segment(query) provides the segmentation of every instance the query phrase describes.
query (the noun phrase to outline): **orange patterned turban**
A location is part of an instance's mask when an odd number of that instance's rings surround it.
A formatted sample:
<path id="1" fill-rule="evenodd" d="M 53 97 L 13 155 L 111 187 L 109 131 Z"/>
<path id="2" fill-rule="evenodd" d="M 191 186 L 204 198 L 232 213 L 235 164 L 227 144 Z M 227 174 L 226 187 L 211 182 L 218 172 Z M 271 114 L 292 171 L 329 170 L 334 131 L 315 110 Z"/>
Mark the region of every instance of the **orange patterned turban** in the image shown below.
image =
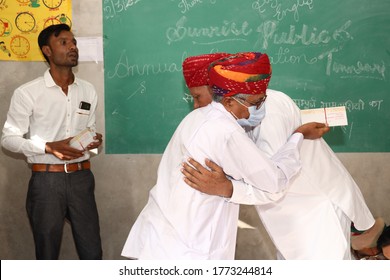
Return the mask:
<path id="1" fill-rule="evenodd" d="M 230 54 L 224 53 L 215 53 L 213 54 L 205 54 L 196 56 L 192 56 L 187 58 L 183 61 L 183 74 L 188 88 L 207 85 L 209 84 L 208 73 L 208 67 L 212 62 L 222 58 Z"/>
<path id="2" fill-rule="evenodd" d="M 243 53 L 238 53 L 213 62 L 209 68 L 209 82 L 214 94 L 222 96 L 232 96 L 240 93 L 245 94 L 258 94 L 265 93 L 271 77 L 272 71 L 268 55 L 257 52 L 247 52 Z"/>

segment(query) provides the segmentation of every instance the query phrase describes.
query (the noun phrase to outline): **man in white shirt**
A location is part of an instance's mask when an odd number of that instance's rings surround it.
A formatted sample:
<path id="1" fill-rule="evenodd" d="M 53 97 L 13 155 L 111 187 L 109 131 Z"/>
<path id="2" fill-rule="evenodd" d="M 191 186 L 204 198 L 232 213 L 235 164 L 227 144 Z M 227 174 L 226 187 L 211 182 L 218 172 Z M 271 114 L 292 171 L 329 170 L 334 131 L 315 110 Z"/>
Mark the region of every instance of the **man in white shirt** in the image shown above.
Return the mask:
<path id="1" fill-rule="evenodd" d="M 218 93 L 213 102 L 207 106 L 193 111 L 185 117 L 176 130 L 163 154 L 158 170 L 157 182 L 150 192 L 148 203 L 138 217 L 132 228 L 122 251 L 122 256 L 139 259 L 234 259 L 239 204 L 229 203 L 229 200 L 249 195 L 260 199 L 264 196 L 268 197 L 283 190 L 288 182 L 300 169 L 299 156 L 299 147 L 304 135 L 295 132 L 280 150 L 279 157 L 271 161 L 259 150 L 238 123 L 236 119 L 251 119 L 264 99 L 265 90 L 272 74 L 267 54 L 253 53 L 252 67 L 259 68 L 261 75 L 248 74 L 248 81 L 234 84 L 244 94 L 237 95 L 234 91 Z M 206 195 L 186 185 L 182 175 L 182 165 L 190 156 L 202 163 L 207 157 L 221 165 L 227 174 L 239 180 L 243 179 L 258 188 L 243 184 L 238 188 L 226 190 L 221 196 Z M 320 137 L 327 131 L 325 127 L 314 129 L 319 124 L 315 123 L 296 129 L 307 137 Z M 238 55 L 234 58 L 238 63 L 244 59 L 244 55 Z"/>
<path id="2" fill-rule="evenodd" d="M 93 86 L 89 82 L 76 78 L 71 69 L 78 64 L 78 51 L 75 39 L 67 24 L 51 25 L 43 30 L 38 37 L 39 46 L 50 67 L 43 76 L 27 83 L 16 89 L 12 98 L 6 121 L 2 133 L 1 143 L 4 148 L 16 153 L 23 153 L 32 168 L 32 174 L 29 184 L 26 205 L 28 215 L 33 232 L 37 259 L 58 259 L 61 243 L 62 233 L 65 217 L 70 221 L 77 251 L 80 259 L 102 259 L 102 253 L 98 214 L 94 194 L 94 177 L 90 169 L 90 155 L 89 150 L 99 147 L 102 142 L 102 135 L 98 132 L 92 142 L 81 150 L 71 147 L 69 141 L 76 135 L 88 128 L 95 131 L 95 113 L 97 102 L 97 95 Z"/>
<path id="3" fill-rule="evenodd" d="M 321 138 L 314 140 L 304 140 L 301 149 L 302 168 L 296 177 L 292 180 L 283 197 L 276 201 L 270 200 L 267 205 L 263 200 L 255 201 L 252 196 L 243 197 L 240 200 L 231 198 L 231 202 L 256 205 L 257 211 L 262 220 L 265 227 L 278 250 L 278 258 L 283 259 L 351 259 L 350 242 L 350 236 L 351 220 L 359 230 L 375 229 L 373 226 L 375 222 L 356 183 L 325 141 Z M 254 128 L 246 127 L 248 133 L 259 148 L 271 157 L 284 145 L 292 131 L 301 124 L 299 109 L 291 99 L 283 93 L 267 89 L 264 116 L 260 124 Z M 191 159 L 191 164 L 199 169 L 195 172 L 189 165 L 185 165 L 186 182 L 193 187 L 205 193 L 217 195 L 225 189 L 228 184 L 221 168 L 209 161 L 205 162 L 213 172 L 209 171 Z M 208 84 L 208 80 L 198 81 L 197 87 Z M 232 181 L 234 187 L 245 182 Z M 192 71 L 203 73 L 204 69 L 200 69 Z M 204 95 L 209 93 L 204 89 Z"/>

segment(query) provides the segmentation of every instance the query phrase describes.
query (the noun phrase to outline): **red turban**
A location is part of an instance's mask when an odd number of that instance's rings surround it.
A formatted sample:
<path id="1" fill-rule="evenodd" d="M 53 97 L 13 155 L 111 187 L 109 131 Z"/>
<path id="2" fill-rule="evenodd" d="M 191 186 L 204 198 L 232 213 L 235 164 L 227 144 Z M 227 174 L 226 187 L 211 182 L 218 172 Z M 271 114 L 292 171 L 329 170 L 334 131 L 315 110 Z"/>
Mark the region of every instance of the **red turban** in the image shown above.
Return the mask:
<path id="1" fill-rule="evenodd" d="M 240 93 L 245 94 L 258 94 L 265 93 L 270 80 L 272 71 L 268 55 L 257 52 L 247 52 L 245 53 L 238 53 L 221 59 L 212 63 L 209 68 L 209 82 L 214 94 L 222 96 L 232 96 Z"/>
<path id="2" fill-rule="evenodd" d="M 213 54 L 205 54 L 196 56 L 192 56 L 185 59 L 183 63 L 183 74 L 188 88 L 207 85 L 209 84 L 208 72 L 208 68 L 211 63 L 221 58 L 230 55 L 226 53 L 215 53 Z"/>

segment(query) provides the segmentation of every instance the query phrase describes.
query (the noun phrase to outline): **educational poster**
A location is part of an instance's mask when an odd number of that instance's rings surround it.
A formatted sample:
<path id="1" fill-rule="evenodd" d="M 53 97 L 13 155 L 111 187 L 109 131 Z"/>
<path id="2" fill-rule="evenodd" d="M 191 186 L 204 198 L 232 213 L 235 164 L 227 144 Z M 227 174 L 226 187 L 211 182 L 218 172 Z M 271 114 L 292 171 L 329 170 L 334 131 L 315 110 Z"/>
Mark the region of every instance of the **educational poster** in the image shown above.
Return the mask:
<path id="1" fill-rule="evenodd" d="M 72 8 L 72 4 L 71 0 L 0 0 L 0 60 L 19 61 L 45 61 L 41 53 L 37 42 L 37 38 L 41 30 L 50 25 L 64 23 L 72 26 L 71 14 Z"/>

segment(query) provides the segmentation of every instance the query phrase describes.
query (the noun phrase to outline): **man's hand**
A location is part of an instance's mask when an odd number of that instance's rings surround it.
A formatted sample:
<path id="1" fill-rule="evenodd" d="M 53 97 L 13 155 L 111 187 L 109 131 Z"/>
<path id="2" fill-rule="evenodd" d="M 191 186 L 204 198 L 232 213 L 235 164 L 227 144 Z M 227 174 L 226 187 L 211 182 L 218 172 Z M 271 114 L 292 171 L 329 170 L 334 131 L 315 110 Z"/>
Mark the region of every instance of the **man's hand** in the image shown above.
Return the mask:
<path id="1" fill-rule="evenodd" d="M 183 167 L 182 172 L 184 175 L 184 181 L 190 186 L 195 189 L 207 194 L 211 195 L 215 195 L 222 196 L 228 198 L 232 197 L 233 190 L 233 186 L 231 181 L 227 179 L 225 174 L 222 168 L 213 162 L 207 159 L 206 158 L 205 165 L 211 169 L 209 170 L 205 168 L 191 157 L 188 161 L 190 163 L 183 163 Z"/>
<path id="2" fill-rule="evenodd" d="M 102 134 L 98 133 L 97 132 L 95 138 L 94 136 L 94 141 L 87 146 L 86 149 L 89 150 L 97 148 L 101 145 L 103 140 L 102 139 Z"/>
<path id="3" fill-rule="evenodd" d="M 305 139 L 316 139 L 320 138 L 330 130 L 330 129 L 326 124 L 322 123 L 315 122 L 311 122 L 302 125 L 294 131 L 302 133 Z"/>
<path id="4" fill-rule="evenodd" d="M 74 148 L 69 145 L 69 141 L 74 137 L 71 137 L 64 140 L 52 142 L 47 142 L 45 146 L 45 152 L 48 153 L 52 154 L 58 158 L 62 160 L 70 160 L 78 158 L 83 156 L 84 155 L 84 151 L 82 150 L 78 150 Z"/>

